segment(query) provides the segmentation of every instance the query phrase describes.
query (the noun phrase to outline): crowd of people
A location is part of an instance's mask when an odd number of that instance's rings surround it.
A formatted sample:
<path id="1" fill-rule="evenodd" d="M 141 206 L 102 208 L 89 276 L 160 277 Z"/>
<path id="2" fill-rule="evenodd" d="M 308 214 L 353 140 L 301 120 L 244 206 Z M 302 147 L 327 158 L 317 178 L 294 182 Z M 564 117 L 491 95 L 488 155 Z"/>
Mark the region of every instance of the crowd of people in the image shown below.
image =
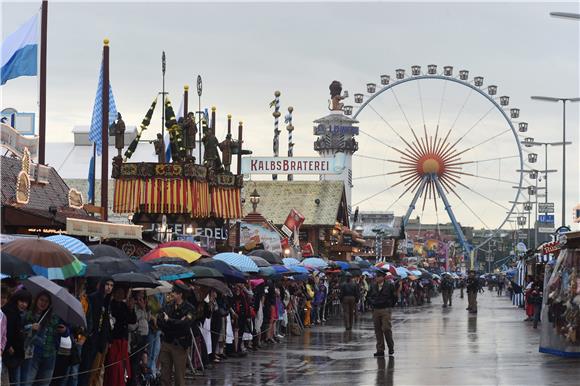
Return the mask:
<path id="1" fill-rule="evenodd" d="M 446 280 L 424 279 L 403 279 L 381 271 L 372 275 L 353 275 L 347 271 L 332 274 L 316 271 L 302 277 L 283 276 L 275 280 L 253 277 L 242 283 L 224 283 L 226 288 L 199 285 L 195 280 L 176 280 L 168 293 L 156 289 L 136 290 L 107 278 L 98 279 L 78 277 L 58 282 L 79 300 L 86 315 L 87 327 L 81 328 L 67 324 L 52 312 L 50 294 L 41 292 L 34 296 L 19 282 L 11 279 L 2 281 L 2 310 L 6 324 L 6 339 L 2 346 L 3 384 L 69 386 L 83 385 L 98 386 L 170 384 L 183 385 L 188 368 L 195 374 L 230 357 L 239 357 L 268 345 L 276 344 L 289 335 L 300 335 L 304 329 L 324 324 L 328 318 L 344 315 L 346 330 L 352 329 L 355 315 L 373 308 L 373 313 L 382 308 L 414 306 L 428 303 L 440 291 L 445 291 Z M 392 340 L 382 325 L 390 325 L 390 312 L 384 310 L 372 318 L 380 322 L 377 332 Z M 388 301 L 378 300 L 377 295 L 383 289 L 376 286 L 382 279 L 393 291 Z M 452 287 L 458 286 L 454 279 Z"/>

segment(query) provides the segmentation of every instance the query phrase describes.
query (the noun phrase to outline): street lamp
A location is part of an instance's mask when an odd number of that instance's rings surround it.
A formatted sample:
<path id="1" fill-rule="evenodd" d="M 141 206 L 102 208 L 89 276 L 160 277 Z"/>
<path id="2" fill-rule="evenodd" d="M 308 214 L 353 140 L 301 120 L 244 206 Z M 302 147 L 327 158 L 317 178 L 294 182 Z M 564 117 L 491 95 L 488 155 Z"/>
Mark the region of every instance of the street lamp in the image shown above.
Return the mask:
<path id="1" fill-rule="evenodd" d="M 253 209 L 253 213 L 256 213 L 258 204 L 259 204 L 260 200 L 260 196 L 256 189 L 254 189 L 254 190 L 250 195 L 250 201 L 252 205 Z"/>
<path id="2" fill-rule="evenodd" d="M 531 99 L 535 100 L 553 102 L 563 102 L 563 138 L 562 142 L 564 143 L 563 148 L 563 156 L 562 179 L 562 217 L 561 221 L 563 227 L 566 223 L 566 215 L 565 198 L 566 192 L 565 188 L 566 176 L 566 145 L 565 147 L 566 139 L 566 102 L 576 102 L 580 101 L 580 98 L 563 98 L 540 96 L 532 96 Z"/>

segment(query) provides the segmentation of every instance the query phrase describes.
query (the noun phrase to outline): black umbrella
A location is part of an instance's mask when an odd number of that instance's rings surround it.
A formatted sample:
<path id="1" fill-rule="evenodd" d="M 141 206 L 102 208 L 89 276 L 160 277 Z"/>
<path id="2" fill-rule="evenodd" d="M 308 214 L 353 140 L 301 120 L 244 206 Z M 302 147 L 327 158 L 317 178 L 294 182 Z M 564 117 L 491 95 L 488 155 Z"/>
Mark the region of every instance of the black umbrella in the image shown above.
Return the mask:
<path id="1" fill-rule="evenodd" d="M 428 271 L 422 268 L 417 269 L 422 273 L 421 278 L 430 279 L 432 279 L 433 275 Z"/>
<path id="2" fill-rule="evenodd" d="M 250 256 L 256 256 L 260 257 L 264 259 L 268 262 L 273 265 L 283 265 L 283 261 L 281 257 L 279 255 L 267 250 L 254 250 L 247 255 Z"/>
<path id="3" fill-rule="evenodd" d="M 214 278 L 223 279 L 224 275 L 218 270 L 217 269 L 205 266 L 193 266 L 188 268 L 194 274 L 194 278 Z"/>
<path id="4" fill-rule="evenodd" d="M 188 262 L 182 259 L 178 258 L 168 258 L 162 257 L 164 258 L 160 258 L 152 259 L 146 262 L 142 262 L 142 263 L 152 265 L 152 266 L 164 264 L 178 265 L 186 267 L 190 266 Z"/>
<path id="5" fill-rule="evenodd" d="M 263 258 L 258 256 L 254 256 L 250 255 L 249 257 L 255 262 L 258 267 L 270 267 L 271 265 L 270 263 Z"/>
<path id="6" fill-rule="evenodd" d="M 146 264 L 142 264 L 140 265 L 128 258 L 122 258 L 107 256 L 102 257 L 92 258 L 84 261 L 87 266 L 85 276 L 88 277 L 109 277 L 115 274 L 124 273 L 135 272 L 146 273 L 143 271 L 153 271 L 152 267 Z"/>
<path id="7" fill-rule="evenodd" d="M 227 281 L 234 282 L 242 283 L 246 282 L 246 275 L 239 270 L 222 261 L 218 260 L 210 259 L 206 259 L 202 258 L 200 261 L 196 262 L 195 267 L 207 267 L 215 269 L 220 272 Z"/>
<path id="8" fill-rule="evenodd" d="M 111 276 L 115 284 L 126 285 L 130 287 L 147 288 L 154 288 L 160 285 L 159 283 L 151 277 L 147 275 L 140 273 L 130 272 L 132 273 L 123 273 L 115 274 Z"/>
<path id="9" fill-rule="evenodd" d="M 127 254 L 120 249 L 106 244 L 100 244 L 96 245 L 92 245 L 88 247 L 93 253 L 95 257 L 99 257 L 106 256 L 124 258 L 130 258 Z"/>
<path id="10" fill-rule="evenodd" d="M 1 266 L 0 264 L 1 273 L 14 278 L 21 278 L 36 275 L 32 269 L 29 263 L 19 259 L 19 258 L 3 251 L 1 251 L 0 254 Z"/>
<path id="11" fill-rule="evenodd" d="M 194 274 L 189 267 L 185 267 L 180 265 L 166 264 L 154 266 L 154 270 L 150 275 L 159 280 L 170 281 L 174 280 L 190 278 L 194 276 Z"/>
<path id="12" fill-rule="evenodd" d="M 68 290 L 41 276 L 33 276 L 23 281 L 25 288 L 31 292 L 33 296 L 34 296 L 43 291 L 49 291 L 51 298 L 51 305 L 52 311 L 62 319 L 66 323 L 76 326 L 86 328 L 86 321 L 84 311 L 81 302 L 68 292 Z"/>
<path id="13" fill-rule="evenodd" d="M 195 278 L 194 283 L 211 288 L 212 288 L 219 292 L 225 296 L 232 297 L 233 295 L 229 287 L 224 283 L 218 280 L 210 278 L 202 278 L 200 279 L 196 279 Z"/>

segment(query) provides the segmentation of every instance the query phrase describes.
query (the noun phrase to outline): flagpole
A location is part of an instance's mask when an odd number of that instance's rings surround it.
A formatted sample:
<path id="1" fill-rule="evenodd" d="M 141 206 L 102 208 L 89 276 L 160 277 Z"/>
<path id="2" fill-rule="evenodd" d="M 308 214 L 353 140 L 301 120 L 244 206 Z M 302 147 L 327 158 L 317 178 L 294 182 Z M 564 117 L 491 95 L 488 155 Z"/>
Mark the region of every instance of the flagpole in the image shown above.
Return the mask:
<path id="1" fill-rule="evenodd" d="M 96 194 L 95 190 L 96 178 L 96 142 L 94 142 L 93 145 L 93 156 L 91 162 L 92 162 L 93 172 L 91 177 L 92 181 L 91 181 L 93 188 L 93 193 L 91 199 L 91 204 L 95 206 L 95 200 Z"/>
<path id="2" fill-rule="evenodd" d="M 103 55 L 103 75 L 102 98 L 102 156 L 101 191 L 101 206 L 102 220 L 107 221 L 108 219 L 108 160 L 109 116 L 109 40 L 104 38 Z"/>
<path id="3" fill-rule="evenodd" d="M 45 153 L 46 131 L 46 78 L 47 56 L 47 22 L 48 0 L 42 0 L 41 30 L 40 67 L 39 120 L 39 140 L 38 163 L 41 164 L 45 164 Z"/>
<path id="4" fill-rule="evenodd" d="M 163 148 L 164 159 L 166 160 L 165 156 L 166 148 L 167 145 L 164 143 L 165 137 L 164 137 L 165 115 L 165 80 L 166 64 L 166 60 L 165 51 L 163 51 L 162 54 L 162 128 L 161 126 L 162 133 L 161 140 L 163 145 L 162 150 Z"/>

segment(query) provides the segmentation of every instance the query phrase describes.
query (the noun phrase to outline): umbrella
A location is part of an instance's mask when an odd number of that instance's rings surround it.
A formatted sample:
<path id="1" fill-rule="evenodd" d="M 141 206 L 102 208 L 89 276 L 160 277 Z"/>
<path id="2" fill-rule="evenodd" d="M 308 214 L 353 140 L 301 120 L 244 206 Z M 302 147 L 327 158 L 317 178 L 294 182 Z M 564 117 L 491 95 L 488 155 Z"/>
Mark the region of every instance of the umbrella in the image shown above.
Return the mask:
<path id="1" fill-rule="evenodd" d="M 146 295 L 149 296 L 159 294 L 166 294 L 171 292 L 173 288 L 173 285 L 167 281 L 159 280 L 159 286 L 154 288 L 134 288 L 131 290 L 136 291 L 145 291 Z"/>
<path id="2" fill-rule="evenodd" d="M 283 258 L 283 264 L 284 266 L 288 266 L 299 265 L 300 263 L 300 261 L 294 258 Z"/>
<path id="3" fill-rule="evenodd" d="M 295 273 L 302 274 L 309 274 L 309 273 L 308 269 L 302 266 L 297 265 L 293 265 L 288 267 L 289 270 Z"/>
<path id="4" fill-rule="evenodd" d="M 397 267 L 396 270 L 397 275 L 401 277 L 403 279 L 407 278 L 409 274 L 407 270 L 403 267 Z"/>
<path id="5" fill-rule="evenodd" d="M 116 284 L 127 285 L 131 287 L 146 288 L 153 288 L 158 287 L 159 283 L 151 277 L 147 275 L 140 273 L 130 272 L 132 273 L 120 273 L 112 275 L 112 279 Z"/>
<path id="6" fill-rule="evenodd" d="M 370 268 L 371 266 L 371 265 L 368 261 L 360 259 L 362 260 L 355 262 L 362 268 Z"/>
<path id="7" fill-rule="evenodd" d="M 270 267 L 271 265 L 267 260 L 261 257 L 257 256 L 247 256 L 249 257 L 255 262 L 258 267 Z"/>
<path id="8" fill-rule="evenodd" d="M 32 294 L 34 296 L 43 291 L 48 291 L 51 297 L 52 311 L 62 319 L 65 323 L 85 328 L 87 327 L 84 311 L 80 301 L 68 292 L 68 290 L 41 276 L 33 276 L 23 281 L 27 290 L 29 290 Z"/>
<path id="9" fill-rule="evenodd" d="M 328 267 L 328 263 L 322 259 L 317 257 L 311 257 L 303 260 L 302 263 L 304 265 L 308 265 L 317 268 L 323 269 Z"/>
<path id="10" fill-rule="evenodd" d="M 230 289 L 227 285 L 220 281 L 215 279 L 209 278 L 203 278 L 199 279 L 195 279 L 194 283 L 197 284 L 214 289 L 219 292 L 225 296 L 232 297 L 233 295 Z"/>
<path id="11" fill-rule="evenodd" d="M 199 259 L 204 261 L 197 262 L 193 268 L 200 267 L 206 267 L 215 269 L 220 272 L 227 281 L 234 282 L 242 283 L 246 282 L 246 277 L 244 273 L 228 264 L 224 262 L 219 260 L 209 259 Z"/>
<path id="12" fill-rule="evenodd" d="M 31 238 L 22 238 L 13 241 L 3 246 L 3 251 L 13 255 L 22 260 L 27 262 L 32 266 L 32 270 L 38 275 L 43 276 L 51 280 L 63 280 L 71 277 L 80 276 L 85 272 L 86 265 L 81 262 L 66 249 L 55 243 L 43 239 Z"/>
<path id="13" fill-rule="evenodd" d="M 93 253 L 86 244 L 79 240 L 73 237 L 64 235 L 52 235 L 54 236 L 45 237 L 45 239 L 55 243 L 63 247 L 69 251 L 74 254 L 81 254 L 92 255 Z"/>
<path id="14" fill-rule="evenodd" d="M 282 274 L 286 274 L 291 272 L 291 270 L 289 268 L 282 265 L 272 265 L 271 268 L 275 270 L 277 273 Z"/>
<path id="15" fill-rule="evenodd" d="M 188 267 L 189 263 L 186 261 L 179 258 L 168 258 L 162 257 L 164 258 L 158 258 L 152 259 L 146 262 L 140 262 L 146 264 L 153 266 L 163 264 L 167 264 L 178 265 Z"/>
<path id="16" fill-rule="evenodd" d="M 413 276 L 420 277 L 422 276 L 422 272 L 416 269 L 410 271 Z"/>
<path id="17" fill-rule="evenodd" d="M 264 259 L 271 264 L 283 264 L 283 260 L 279 255 L 267 250 L 254 250 L 247 255 L 252 256 L 256 256 L 260 257 Z"/>
<path id="18" fill-rule="evenodd" d="M 360 270 L 361 266 L 357 263 L 353 262 L 348 262 L 348 270 Z"/>
<path id="19" fill-rule="evenodd" d="M 35 274 L 30 265 L 26 262 L 21 260 L 17 257 L 3 251 L 0 251 L 0 259 L 1 263 L 0 266 L 2 274 L 7 275 L 7 277 L 19 278 L 31 276 L 34 276 Z"/>
<path id="20" fill-rule="evenodd" d="M 275 269 L 270 266 L 266 267 L 260 267 L 259 269 L 259 273 L 261 276 L 268 277 L 281 276 Z"/>
<path id="21" fill-rule="evenodd" d="M 342 270 L 346 270 L 350 268 L 350 266 L 348 262 L 340 261 L 335 261 L 333 262 L 337 267 Z"/>
<path id="22" fill-rule="evenodd" d="M 230 253 L 222 253 L 218 254 L 213 257 L 216 260 L 220 260 L 225 262 L 233 266 L 243 272 L 258 272 L 259 269 L 255 262 L 249 257 L 241 254 L 234 253 L 228 252 Z"/>
<path id="23" fill-rule="evenodd" d="M 172 247 L 178 247 L 187 249 L 198 253 L 202 255 L 203 256 L 210 256 L 212 255 L 203 248 L 194 242 L 182 240 L 174 240 L 176 241 L 172 241 L 164 243 L 159 245 L 159 248 Z"/>
<path id="24" fill-rule="evenodd" d="M 108 277 L 119 273 L 138 272 L 142 272 L 143 269 L 133 261 L 128 258 L 122 258 L 107 256 L 84 260 L 87 266 L 85 274 L 86 277 Z"/>
<path id="25" fill-rule="evenodd" d="M 388 263 L 380 262 L 381 263 L 377 263 L 375 266 L 386 272 L 390 272 L 393 275 L 398 275 L 398 273 L 395 267 L 392 265 Z"/>
<path id="26" fill-rule="evenodd" d="M 166 247 L 162 248 L 156 248 L 151 251 L 142 257 L 141 256 L 141 261 L 147 262 L 154 259 L 163 258 L 178 258 L 183 260 L 189 263 L 191 263 L 197 260 L 202 256 L 200 253 L 187 249 L 179 247 Z"/>
<path id="27" fill-rule="evenodd" d="M 166 281 L 172 281 L 180 279 L 185 279 L 193 277 L 194 273 L 189 269 L 185 267 L 179 265 L 167 264 L 162 264 L 154 267 L 152 275 L 155 279 Z"/>
<path id="28" fill-rule="evenodd" d="M 205 266 L 193 266 L 188 268 L 189 271 L 192 272 L 195 278 L 216 278 L 223 279 L 224 275 L 218 270 L 217 269 Z"/>
<path id="29" fill-rule="evenodd" d="M 128 258 L 129 256 L 124 252 L 120 249 L 106 244 L 99 244 L 97 245 L 92 245 L 88 247 L 96 257 L 107 256 L 123 258 Z"/>
<path id="30" fill-rule="evenodd" d="M 433 274 L 432 274 L 428 271 L 424 269 L 420 268 L 419 270 L 422 274 L 423 279 L 424 278 L 428 278 L 429 279 L 433 277 Z"/>

